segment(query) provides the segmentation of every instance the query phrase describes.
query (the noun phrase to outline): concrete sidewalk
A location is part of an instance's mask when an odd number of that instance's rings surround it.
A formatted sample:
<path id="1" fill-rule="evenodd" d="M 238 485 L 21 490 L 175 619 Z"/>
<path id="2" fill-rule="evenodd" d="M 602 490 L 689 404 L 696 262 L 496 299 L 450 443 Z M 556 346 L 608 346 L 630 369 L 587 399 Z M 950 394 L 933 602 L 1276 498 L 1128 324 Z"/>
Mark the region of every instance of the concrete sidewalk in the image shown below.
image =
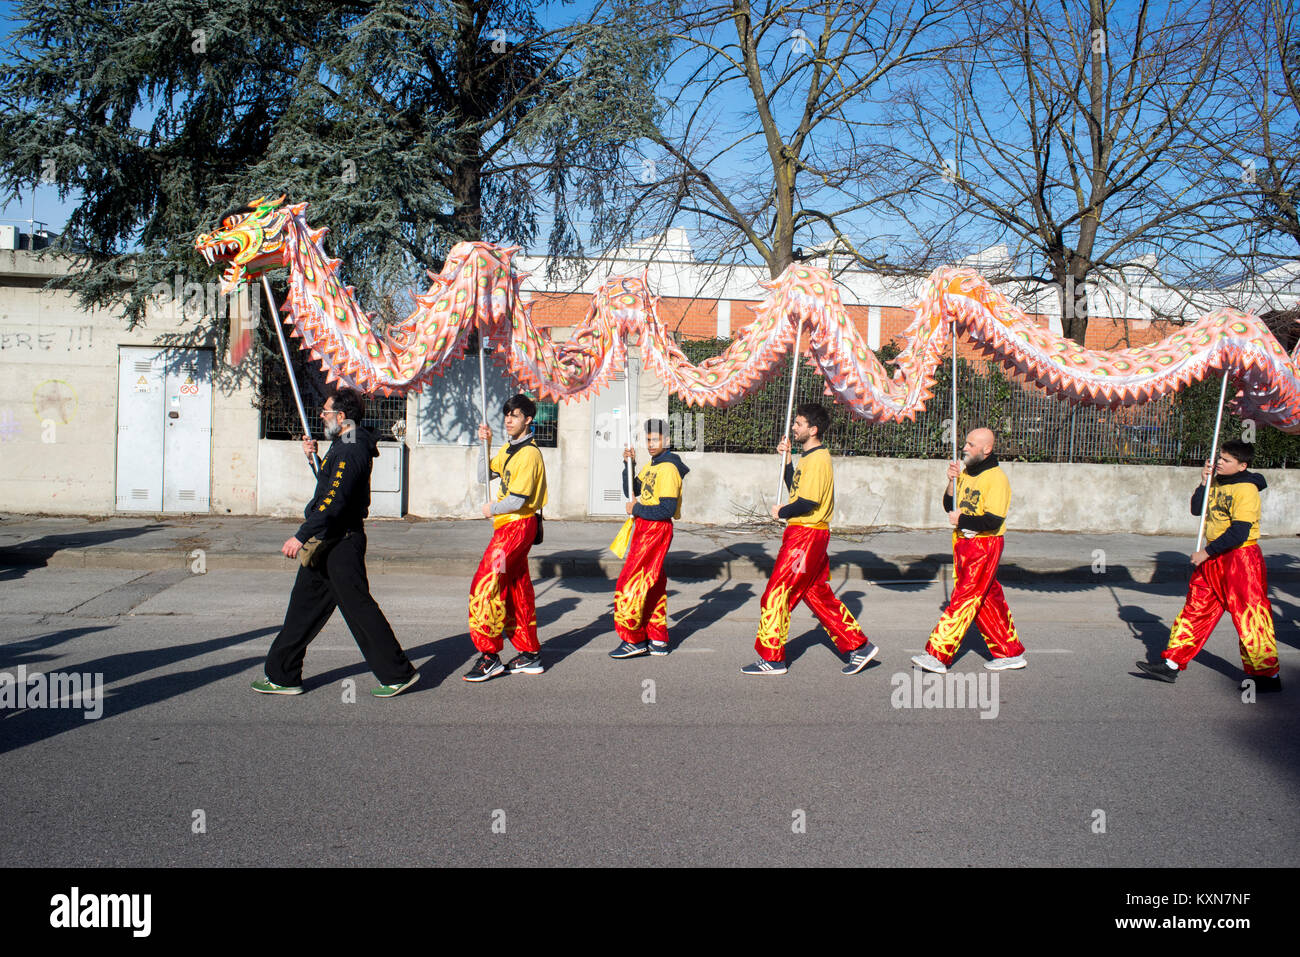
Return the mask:
<path id="1" fill-rule="evenodd" d="M 128 568 L 146 570 L 192 567 L 201 549 L 205 569 L 283 570 L 289 563 L 278 550 L 299 524 L 296 519 L 256 517 L 158 516 L 95 518 L 22 516 L 0 514 L 0 564 Z M 1009 531 L 999 578 L 1019 582 L 1186 582 L 1193 536 L 1104 535 Z M 471 577 L 491 533 L 487 521 L 374 519 L 367 522 L 368 566 L 376 575 L 387 570 Z M 833 580 L 857 579 L 933 581 L 946 576 L 951 565 L 950 536 L 943 530 L 885 529 L 833 531 L 830 550 Z M 779 549 L 780 531 L 776 525 L 706 526 L 678 523 L 669 560 L 669 574 L 678 578 L 766 580 Z M 547 521 L 544 543 L 533 547 L 530 558 L 534 579 L 562 576 L 617 578 L 622 564 L 607 548 L 620 527 L 617 521 Z M 1260 540 L 1271 581 L 1300 581 L 1300 538 L 1279 536 Z"/>

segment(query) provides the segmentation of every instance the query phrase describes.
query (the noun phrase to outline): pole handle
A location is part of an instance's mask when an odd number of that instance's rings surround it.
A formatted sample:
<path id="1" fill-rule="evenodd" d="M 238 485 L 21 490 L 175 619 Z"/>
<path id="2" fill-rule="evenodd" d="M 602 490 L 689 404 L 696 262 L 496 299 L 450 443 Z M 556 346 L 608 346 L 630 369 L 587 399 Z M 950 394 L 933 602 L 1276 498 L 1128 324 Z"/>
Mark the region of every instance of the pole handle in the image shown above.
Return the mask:
<path id="1" fill-rule="evenodd" d="M 305 437 L 311 437 L 311 429 L 307 419 L 297 379 L 291 363 L 287 343 L 279 316 L 279 311 L 267 277 L 264 272 L 261 277 L 262 285 L 272 313 L 272 322 L 276 330 L 279 343 Z M 317 457 L 308 452 L 304 452 L 314 475 L 319 476 L 319 465 Z"/>
<path id="2" fill-rule="evenodd" d="M 788 440 L 792 421 L 793 409 L 800 357 L 802 325 L 802 320 L 796 320 L 796 335 L 792 357 L 791 383 L 789 392 L 783 437 Z M 785 453 L 777 452 L 780 463 L 776 500 L 779 506 L 784 489 Z"/>
<path id="3" fill-rule="evenodd" d="M 626 337 L 623 344 L 624 355 L 624 449 L 631 447 L 632 443 L 632 411 L 630 399 L 630 386 L 631 364 L 627 349 Z M 633 500 L 633 488 L 632 465 L 631 460 L 624 458 L 624 480 L 625 484 L 624 501 L 629 502 Z"/>
<path id="4" fill-rule="evenodd" d="M 1223 375 L 1216 416 L 1214 433 L 1210 452 L 1211 472 L 1206 481 L 1198 530 L 1196 546 L 1194 553 L 1202 550 L 1209 507 L 1210 492 L 1212 483 L 1217 470 L 1217 458 L 1222 421 L 1229 375 L 1229 371 L 1225 368 Z"/>
<path id="5" fill-rule="evenodd" d="M 479 387 L 482 422 L 486 425 L 488 420 L 485 375 L 485 337 L 482 330 L 478 330 Z M 485 466 L 485 474 L 483 488 L 483 494 L 484 504 L 490 504 L 491 498 L 491 474 L 489 453 L 490 449 L 488 441 L 485 437 L 482 441 L 482 450 Z"/>

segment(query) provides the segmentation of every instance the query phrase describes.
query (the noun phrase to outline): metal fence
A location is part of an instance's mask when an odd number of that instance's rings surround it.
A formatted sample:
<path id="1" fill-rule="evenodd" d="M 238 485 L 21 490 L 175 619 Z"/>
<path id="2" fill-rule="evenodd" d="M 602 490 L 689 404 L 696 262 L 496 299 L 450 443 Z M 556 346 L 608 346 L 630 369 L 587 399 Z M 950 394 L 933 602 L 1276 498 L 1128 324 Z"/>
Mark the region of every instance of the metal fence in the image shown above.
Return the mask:
<path id="1" fill-rule="evenodd" d="M 404 432 L 406 419 L 406 400 L 403 396 L 378 399 L 371 398 L 366 401 L 366 413 L 361 424 L 375 435 L 379 441 L 392 441 Z M 299 439 L 303 431 L 291 393 L 274 404 L 264 403 L 262 410 L 262 437 L 269 439 Z M 314 436 L 320 439 L 323 435 L 319 414 L 324 402 L 304 403 L 305 411 Z M 395 425 L 399 431 L 394 432 Z"/>
<path id="2" fill-rule="evenodd" d="M 268 439 L 300 439 L 302 428 L 290 384 L 282 362 L 268 362 L 264 366 L 260 407 L 262 437 Z M 368 397 L 362 425 L 382 441 L 398 440 L 405 435 L 407 419 L 407 400 L 405 396 L 391 396 L 384 398 Z M 295 358 L 295 372 L 303 397 L 305 411 L 313 432 L 319 439 L 322 435 L 319 414 L 330 389 L 316 363 L 301 363 Z M 533 430 L 539 447 L 555 447 L 558 443 L 558 408 L 555 402 L 538 401 Z M 449 387 L 449 379 L 443 378 L 426 387 L 420 399 L 421 403 L 469 402 L 472 412 L 463 417 L 466 423 L 479 421 L 477 394 L 459 398 L 442 393 Z M 469 425 L 465 424 L 467 444 L 474 444 Z"/>

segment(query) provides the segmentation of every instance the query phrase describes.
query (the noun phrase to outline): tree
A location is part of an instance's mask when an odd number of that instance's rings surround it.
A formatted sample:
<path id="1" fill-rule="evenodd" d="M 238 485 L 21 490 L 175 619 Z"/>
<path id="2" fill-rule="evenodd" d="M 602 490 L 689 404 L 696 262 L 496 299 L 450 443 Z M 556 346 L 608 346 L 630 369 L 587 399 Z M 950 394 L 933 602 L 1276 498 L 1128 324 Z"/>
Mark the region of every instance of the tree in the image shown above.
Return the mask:
<path id="1" fill-rule="evenodd" d="M 1300 12 L 1279 0 L 1245 0 L 1233 34 L 1231 94 L 1236 105 L 1230 124 L 1204 130 L 1204 140 L 1226 182 L 1235 181 L 1248 185 L 1240 203 L 1240 217 L 1248 227 L 1248 240 L 1236 260 L 1253 271 L 1262 271 L 1280 261 L 1300 260 L 1300 95 Z"/>
<path id="2" fill-rule="evenodd" d="M 949 28 L 965 0 L 833 0 L 829 3 L 771 2 L 756 5 L 747 0 L 689 0 L 663 18 L 675 45 L 666 100 L 675 105 L 651 139 L 661 154 L 651 161 L 652 181 L 638 202 L 644 219 L 666 227 L 687 217 L 699 224 L 711 258 L 759 261 L 775 278 L 803 251 L 805 258 L 832 257 L 886 271 L 915 270 L 928 261 L 933 245 L 926 230 L 912 222 L 911 164 L 894 146 L 894 124 L 888 109 L 891 85 L 953 53 L 960 38 Z"/>
<path id="3" fill-rule="evenodd" d="M 654 116 L 653 81 L 663 53 L 638 8 L 621 0 L 600 4 L 589 17 L 543 25 L 540 6 L 519 0 L 225 0 L 149 0 L 115 5 L 89 0 L 26 0 L 7 79 L 0 86 L 0 189 L 12 193 L 41 178 L 80 198 L 56 248 L 79 257 L 79 267 L 67 283 L 86 305 L 119 305 L 132 324 L 142 318 L 151 289 L 185 268 L 207 275 L 191 244 L 222 212 L 263 194 L 311 202 L 310 220 L 332 228 L 331 248 L 365 299 L 423 280 L 423 268 L 438 268 L 450 244 L 465 239 L 527 244 L 537 237 L 539 214 L 553 207 L 555 224 L 546 240 L 552 254 L 580 250 L 583 237 L 574 225 L 573 209 L 592 210 L 594 243 L 625 229 L 626 209 L 609 189 L 626 143 L 651 126 Z"/>
<path id="4" fill-rule="evenodd" d="M 1293 259 L 1300 259 L 1300 97 L 1300 15 L 1294 6 L 1275 0 L 1266 0 L 1263 11 L 1266 25 L 1265 54 L 1250 61 L 1260 65 L 1259 75 L 1260 154 L 1264 164 L 1263 174 L 1254 178 L 1262 198 L 1260 224 L 1264 232 L 1289 237 L 1295 245 L 1291 252 Z"/>
<path id="5" fill-rule="evenodd" d="M 1120 5 L 1111 0 L 1002 0 L 982 5 L 973 15 L 971 31 L 990 34 L 970 60 L 946 62 L 946 80 L 911 90 L 916 158 L 929 167 L 918 187 L 933 203 L 947 206 L 965 234 L 981 246 L 1006 243 L 1010 261 L 995 282 L 1019 281 L 1054 290 L 1062 303 L 1063 333 L 1082 345 L 1089 321 L 1083 291 L 1094 278 L 1117 284 L 1158 283 L 1173 291 L 1209 280 L 1237 222 L 1228 207 L 1245 192 L 1243 183 L 1225 185 L 1210 162 L 1199 129 L 1232 122 L 1224 44 L 1238 16 L 1234 3 L 1222 0 Z"/>

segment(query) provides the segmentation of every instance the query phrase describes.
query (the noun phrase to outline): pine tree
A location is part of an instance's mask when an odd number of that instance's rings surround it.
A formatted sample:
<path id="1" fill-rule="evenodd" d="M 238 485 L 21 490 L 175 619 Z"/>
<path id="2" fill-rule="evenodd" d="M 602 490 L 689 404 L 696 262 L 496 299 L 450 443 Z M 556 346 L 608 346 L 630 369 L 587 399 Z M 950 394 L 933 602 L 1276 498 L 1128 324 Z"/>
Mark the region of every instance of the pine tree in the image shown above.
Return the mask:
<path id="1" fill-rule="evenodd" d="M 192 248 L 196 233 L 212 229 L 221 213 L 263 194 L 310 202 L 309 220 L 332 228 L 329 244 L 364 301 L 423 283 L 423 269 L 437 269 L 451 244 L 464 239 L 529 244 L 538 239 L 539 221 L 554 215 L 545 250 L 551 255 L 581 254 L 584 237 L 575 217 L 591 216 L 587 242 L 616 241 L 628 223 L 619 190 L 632 182 L 623 153 L 655 120 L 654 82 L 665 52 L 636 6 L 617 0 L 586 17 L 517 0 L 428 0 L 424 2 L 308 0 L 136 0 L 28 0 L 21 6 L 7 77 L 0 86 L 0 190 L 12 195 L 38 181 L 56 183 L 61 195 L 81 195 L 55 248 L 80 257 L 75 274 L 62 282 L 87 305 L 118 307 L 131 325 L 143 317 L 150 290 L 183 271 L 188 278 L 211 278 Z"/>

